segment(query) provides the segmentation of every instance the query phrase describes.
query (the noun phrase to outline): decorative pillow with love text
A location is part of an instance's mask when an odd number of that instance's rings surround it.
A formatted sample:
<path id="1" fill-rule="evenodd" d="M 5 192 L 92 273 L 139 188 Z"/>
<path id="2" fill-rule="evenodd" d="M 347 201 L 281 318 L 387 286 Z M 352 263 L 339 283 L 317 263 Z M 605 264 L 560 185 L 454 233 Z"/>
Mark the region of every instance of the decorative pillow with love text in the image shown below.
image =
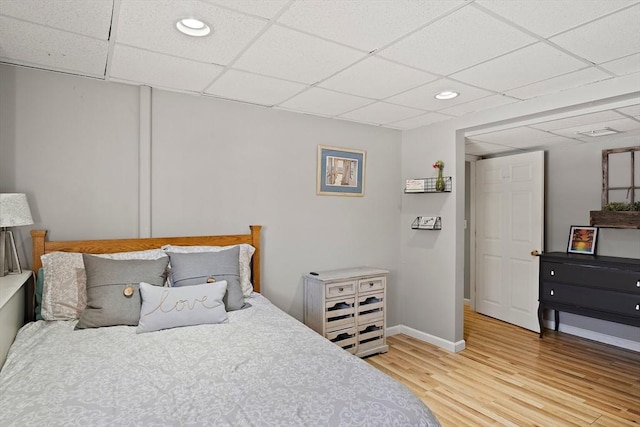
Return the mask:
<path id="1" fill-rule="evenodd" d="M 226 323 L 228 318 L 223 301 L 227 286 L 227 281 L 217 281 L 217 282 L 181 287 L 160 287 L 141 282 L 139 287 L 142 300 L 139 323 L 136 332 L 141 333 L 194 325 Z"/>

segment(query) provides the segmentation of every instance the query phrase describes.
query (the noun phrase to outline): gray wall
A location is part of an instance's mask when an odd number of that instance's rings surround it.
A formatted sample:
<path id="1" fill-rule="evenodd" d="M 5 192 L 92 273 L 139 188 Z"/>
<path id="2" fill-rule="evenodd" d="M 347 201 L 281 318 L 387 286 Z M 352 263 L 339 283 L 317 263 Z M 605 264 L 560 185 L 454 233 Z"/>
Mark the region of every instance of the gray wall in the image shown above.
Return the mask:
<path id="1" fill-rule="evenodd" d="M 138 154 L 138 89 L 128 85 L 111 84 L 54 73 L 0 65 L 0 192 L 26 192 L 36 226 L 49 228 L 51 239 L 78 239 L 92 236 L 108 238 L 137 236 Z M 16 229 L 21 259 L 30 265 L 30 239 L 27 227 Z"/>
<path id="2" fill-rule="evenodd" d="M 601 210 L 602 168 L 602 150 L 606 149 L 635 146 L 640 145 L 638 135 L 619 138 L 610 138 L 602 137 L 589 143 L 561 146 L 546 151 L 546 230 L 545 243 L 546 251 L 566 251 L 570 225 L 589 225 L 589 210 Z M 597 253 L 603 255 L 636 258 L 640 258 L 640 229 L 615 229 L 603 228 L 599 230 Z"/>
<path id="3" fill-rule="evenodd" d="M 139 235 L 139 202 L 151 204 L 150 217 L 152 236 L 247 233 L 249 224 L 263 224 L 263 293 L 281 308 L 301 320 L 302 316 L 302 274 L 310 271 L 365 265 L 389 269 L 389 325 L 397 324 L 399 242 L 397 238 L 400 197 L 400 132 L 354 123 L 302 115 L 202 97 L 153 90 L 151 106 L 140 102 L 140 88 L 17 67 L 0 66 L 0 192 L 27 192 L 37 228 L 48 228 L 52 239 L 72 239 L 128 237 Z M 367 150 L 365 197 L 316 196 L 316 156 L 318 144 Z M 142 173 L 139 136 L 140 127 L 151 127 L 151 176 L 138 176 Z M 18 232 L 21 259 L 31 261 L 27 226 Z M 146 199 L 138 184 L 150 182 L 152 195 Z M 148 114 L 150 108 L 151 124 L 139 121 Z"/>
<path id="4" fill-rule="evenodd" d="M 463 343 L 464 233 L 463 227 L 465 186 L 464 177 L 464 145 L 462 140 L 457 144 L 455 127 L 448 121 L 422 129 L 403 132 L 402 146 L 402 171 L 404 179 L 436 176 L 437 172 L 432 166 L 435 161 L 441 160 L 445 163 L 443 175 L 453 177 L 451 193 L 404 194 L 402 200 L 401 225 L 400 233 L 402 256 L 401 262 L 402 304 L 402 324 L 424 334 L 423 339 L 450 348 L 461 348 Z M 414 230 L 409 227 L 416 216 L 442 216 L 442 229 L 437 231 L 429 230 Z"/>

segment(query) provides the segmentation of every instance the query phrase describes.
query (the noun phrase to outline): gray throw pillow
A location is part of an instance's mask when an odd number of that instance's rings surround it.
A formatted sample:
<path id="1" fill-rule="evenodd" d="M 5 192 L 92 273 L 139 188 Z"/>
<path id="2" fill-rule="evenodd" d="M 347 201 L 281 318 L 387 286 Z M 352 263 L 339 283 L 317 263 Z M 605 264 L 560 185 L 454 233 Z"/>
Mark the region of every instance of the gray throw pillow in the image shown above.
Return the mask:
<path id="1" fill-rule="evenodd" d="M 227 291 L 223 300 L 225 304 L 226 311 L 233 311 L 245 308 L 244 297 L 240 282 L 239 269 L 239 254 L 240 248 L 236 246 L 230 249 L 217 252 L 180 253 L 168 252 L 171 265 L 171 287 L 196 285 L 204 283 L 210 278 L 220 281 L 227 280 Z"/>
<path id="2" fill-rule="evenodd" d="M 169 259 L 165 257 L 155 260 L 114 260 L 83 254 L 83 258 L 87 279 L 87 305 L 78 322 L 75 329 L 95 328 L 99 327 L 121 325 L 138 325 L 141 306 L 141 300 L 139 290 L 139 283 L 144 282 L 158 286 L 163 286 L 166 278 L 166 270 Z"/>

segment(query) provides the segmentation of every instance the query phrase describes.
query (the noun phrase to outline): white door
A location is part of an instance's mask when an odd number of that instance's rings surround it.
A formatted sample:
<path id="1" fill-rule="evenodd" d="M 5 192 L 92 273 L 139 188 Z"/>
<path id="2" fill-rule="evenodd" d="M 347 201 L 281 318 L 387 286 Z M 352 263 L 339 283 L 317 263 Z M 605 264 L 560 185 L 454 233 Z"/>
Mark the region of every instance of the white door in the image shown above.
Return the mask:
<path id="1" fill-rule="evenodd" d="M 530 255 L 533 250 L 543 251 L 544 193 L 544 152 L 535 152 L 476 161 L 476 308 L 478 312 L 539 333 L 537 313 L 538 301 L 538 257 Z"/>

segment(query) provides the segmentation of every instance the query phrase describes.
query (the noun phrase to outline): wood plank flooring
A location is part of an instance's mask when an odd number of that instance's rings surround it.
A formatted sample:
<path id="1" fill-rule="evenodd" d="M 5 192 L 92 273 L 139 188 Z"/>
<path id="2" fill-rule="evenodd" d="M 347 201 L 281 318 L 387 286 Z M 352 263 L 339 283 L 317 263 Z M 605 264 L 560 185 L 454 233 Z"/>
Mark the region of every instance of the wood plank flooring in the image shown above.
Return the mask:
<path id="1" fill-rule="evenodd" d="M 630 351 L 565 334 L 547 330 L 541 341 L 538 334 L 476 313 L 465 307 L 465 323 L 464 336 L 467 349 L 455 354 L 404 335 L 396 335 L 388 338 L 389 352 L 367 358 L 369 363 L 405 384 L 429 406 L 444 426 L 482 426 L 495 425 L 520 426 L 640 426 L 640 353 Z"/>

